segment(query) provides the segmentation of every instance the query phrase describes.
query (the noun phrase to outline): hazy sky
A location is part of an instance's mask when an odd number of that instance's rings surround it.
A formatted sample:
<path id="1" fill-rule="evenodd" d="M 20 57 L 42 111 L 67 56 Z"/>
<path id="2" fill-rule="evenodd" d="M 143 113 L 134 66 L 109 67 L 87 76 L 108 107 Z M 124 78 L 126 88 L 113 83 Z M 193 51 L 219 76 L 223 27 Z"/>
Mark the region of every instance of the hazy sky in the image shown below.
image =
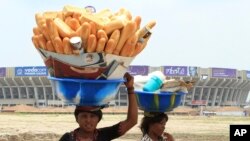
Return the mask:
<path id="1" fill-rule="evenodd" d="M 36 27 L 34 13 L 54 10 L 58 11 L 62 10 L 63 6 L 67 4 L 83 7 L 90 5 L 94 6 L 97 11 L 101 10 L 105 8 L 109 8 L 114 12 L 118 11 L 122 7 L 128 9 L 135 16 L 140 15 L 142 19 L 141 27 L 151 20 L 157 20 L 157 25 L 153 29 L 153 34 L 147 46 L 133 61 L 131 65 L 167 66 L 171 65 L 176 66 L 196 66 L 206 68 L 213 67 L 228 68 L 232 68 L 240 70 L 250 70 L 250 0 L 74 0 L 41 0 L 37 1 L 29 0 L 1 0 L 0 5 L 0 18 L 1 16 L 0 35 L 0 67 L 33 66 L 39 66 L 44 64 L 40 56 L 34 47 L 31 40 L 32 34 L 32 29 L 35 25 Z"/>

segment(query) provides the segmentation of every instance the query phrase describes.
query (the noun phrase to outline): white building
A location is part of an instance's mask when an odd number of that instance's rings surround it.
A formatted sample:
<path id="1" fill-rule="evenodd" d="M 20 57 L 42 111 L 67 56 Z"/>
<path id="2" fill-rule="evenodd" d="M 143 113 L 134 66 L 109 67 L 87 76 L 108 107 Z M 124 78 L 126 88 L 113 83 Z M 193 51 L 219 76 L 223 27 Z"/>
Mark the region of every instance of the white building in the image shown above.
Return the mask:
<path id="1" fill-rule="evenodd" d="M 131 74 L 135 75 L 139 74 L 146 75 L 151 72 L 158 70 L 162 71 L 168 78 L 181 79 L 188 81 L 194 80 L 196 82 L 193 88 L 189 92 L 189 93 L 183 96 L 181 104 L 184 106 L 197 106 L 201 105 L 210 106 L 223 106 L 227 105 L 236 106 L 242 106 L 249 105 L 247 99 L 250 89 L 250 71 L 230 69 L 220 68 L 201 68 L 197 67 L 175 66 L 150 67 L 146 66 L 130 66 L 130 70 Z M 31 67 L 24 67 L 4 68 L 0 68 L 0 106 L 8 106 L 20 104 L 23 104 L 39 106 L 45 106 L 49 105 L 60 106 L 65 105 L 57 96 L 54 92 L 49 80 L 47 78 L 48 73 L 46 67 L 33 66 Z M 118 106 L 127 106 L 127 96 L 126 91 L 124 86 L 122 86 L 117 94 L 116 99 L 112 103 L 114 106 L 114 102 Z M 196 71 L 192 74 L 191 71 Z"/>

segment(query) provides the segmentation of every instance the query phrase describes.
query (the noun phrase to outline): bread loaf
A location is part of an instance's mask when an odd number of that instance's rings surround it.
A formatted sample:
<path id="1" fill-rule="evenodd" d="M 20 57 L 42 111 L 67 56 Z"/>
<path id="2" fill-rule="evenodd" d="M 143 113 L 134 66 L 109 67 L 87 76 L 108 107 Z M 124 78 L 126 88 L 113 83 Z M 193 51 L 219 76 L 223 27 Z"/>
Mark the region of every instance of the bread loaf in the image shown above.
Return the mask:
<path id="1" fill-rule="evenodd" d="M 69 37 L 69 38 L 73 36 L 74 32 L 66 23 L 59 18 L 55 18 L 54 21 L 55 24 L 58 30 L 59 35 L 63 38 L 65 37 Z"/>
<path id="2" fill-rule="evenodd" d="M 95 52 L 97 44 L 97 40 L 95 35 L 94 34 L 90 34 L 92 35 L 89 35 L 88 40 L 88 44 L 86 50 L 88 53 Z"/>
<path id="3" fill-rule="evenodd" d="M 53 45 L 51 41 L 49 41 L 51 40 L 47 41 L 46 46 L 48 51 L 55 52 L 54 46 Z"/>
<path id="4" fill-rule="evenodd" d="M 129 38 L 124 45 L 121 51 L 120 56 L 130 57 L 131 55 L 131 53 L 132 55 L 135 49 L 135 46 L 138 40 L 138 35 L 136 34 L 132 35 L 134 36 L 129 37 Z"/>
<path id="5" fill-rule="evenodd" d="M 64 54 L 72 54 L 73 53 L 73 49 L 70 43 L 70 39 L 67 37 L 66 36 L 63 40 L 63 50 Z"/>
<path id="6" fill-rule="evenodd" d="M 136 30 L 136 26 L 135 22 L 131 21 L 129 21 L 126 26 L 125 25 L 123 29 L 122 29 L 120 38 L 116 47 L 113 53 L 113 54 L 118 55 L 119 55 L 122 48 L 124 44 L 129 37 L 134 34 Z"/>
<path id="7" fill-rule="evenodd" d="M 106 43 L 106 39 L 104 38 L 100 38 L 97 43 L 96 52 L 100 52 L 98 53 L 104 52 L 105 45 Z"/>
<path id="8" fill-rule="evenodd" d="M 81 27 L 80 36 L 82 40 L 82 46 L 85 50 L 86 49 L 88 40 L 91 30 L 91 26 L 88 22 L 84 22 L 86 23 L 83 23 Z"/>
<path id="9" fill-rule="evenodd" d="M 62 41 L 60 37 L 56 37 L 54 40 L 54 45 L 55 43 L 54 47 L 56 52 L 60 54 L 64 54 L 63 45 Z"/>
<path id="10" fill-rule="evenodd" d="M 118 19 L 116 20 L 114 20 L 105 25 L 103 28 L 107 35 L 111 34 L 114 30 L 120 29 L 123 28 L 124 25 L 122 20 Z"/>

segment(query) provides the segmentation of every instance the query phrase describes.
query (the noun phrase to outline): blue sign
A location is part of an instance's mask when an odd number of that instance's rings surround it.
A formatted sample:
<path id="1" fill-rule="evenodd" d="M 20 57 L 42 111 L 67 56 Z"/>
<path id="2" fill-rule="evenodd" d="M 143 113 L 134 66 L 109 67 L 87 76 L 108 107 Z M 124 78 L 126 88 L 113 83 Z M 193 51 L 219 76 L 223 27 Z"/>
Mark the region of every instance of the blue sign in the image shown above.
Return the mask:
<path id="1" fill-rule="evenodd" d="M 6 75 L 6 68 L 0 68 L 0 77 L 5 77 Z"/>
<path id="2" fill-rule="evenodd" d="M 187 73 L 188 71 L 186 66 L 164 66 L 164 75 L 169 76 L 187 76 Z"/>
<path id="3" fill-rule="evenodd" d="M 36 67 L 16 67 L 15 70 L 15 76 L 47 76 L 48 74 L 47 68 L 43 66 L 40 66 Z"/>
<path id="4" fill-rule="evenodd" d="M 212 77 L 228 78 L 236 78 L 236 69 L 232 69 L 218 68 L 212 68 Z"/>
<path id="5" fill-rule="evenodd" d="M 246 76 L 249 80 L 250 78 L 250 71 L 246 71 Z"/>
<path id="6" fill-rule="evenodd" d="M 129 66 L 129 73 L 132 75 L 148 75 L 149 71 L 149 66 Z"/>

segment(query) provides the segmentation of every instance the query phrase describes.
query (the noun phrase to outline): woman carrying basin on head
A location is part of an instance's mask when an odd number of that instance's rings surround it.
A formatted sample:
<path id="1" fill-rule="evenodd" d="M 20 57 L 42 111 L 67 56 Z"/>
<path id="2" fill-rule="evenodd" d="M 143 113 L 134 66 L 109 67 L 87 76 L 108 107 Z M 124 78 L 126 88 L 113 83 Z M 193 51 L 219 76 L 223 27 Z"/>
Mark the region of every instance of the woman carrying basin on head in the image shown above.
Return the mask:
<path id="1" fill-rule="evenodd" d="M 166 123 L 168 120 L 168 116 L 166 113 L 160 112 L 144 112 L 144 116 L 142 119 L 141 123 L 140 128 L 143 134 L 141 141 L 174 141 L 174 139 L 172 135 L 166 132 L 164 132 Z"/>
<path id="2" fill-rule="evenodd" d="M 68 132 L 63 135 L 59 141 L 109 141 L 117 138 L 123 135 L 137 123 L 138 115 L 137 104 L 133 86 L 134 82 L 134 78 L 129 73 L 125 73 L 124 77 L 127 81 L 124 82 L 128 92 L 128 100 L 129 104 L 128 107 L 127 118 L 123 121 L 121 121 L 109 127 L 97 128 L 97 126 L 99 122 L 102 118 L 102 114 L 101 107 L 80 106 L 76 106 L 74 114 L 75 116 L 76 122 L 78 123 L 79 127 L 73 131 L 72 132 Z"/>

